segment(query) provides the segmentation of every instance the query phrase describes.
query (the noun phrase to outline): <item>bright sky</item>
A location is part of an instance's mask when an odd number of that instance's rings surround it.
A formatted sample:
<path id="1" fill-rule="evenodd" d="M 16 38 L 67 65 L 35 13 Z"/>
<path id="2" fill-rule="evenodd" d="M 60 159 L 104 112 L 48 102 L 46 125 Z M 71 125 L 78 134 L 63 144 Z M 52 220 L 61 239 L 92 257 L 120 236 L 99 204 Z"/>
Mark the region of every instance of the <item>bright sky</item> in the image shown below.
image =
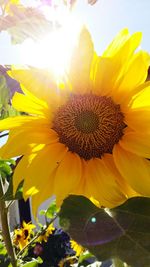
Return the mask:
<path id="1" fill-rule="evenodd" d="M 93 6 L 88 5 L 86 0 L 78 0 L 76 11 L 77 21 L 81 21 L 85 23 L 88 27 L 92 35 L 94 42 L 96 50 L 99 54 L 103 51 L 106 46 L 112 39 L 119 30 L 123 28 L 128 27 L 131 32 L 139 31 L 143 31 L 143 37 L 142 48 L 150 52 L 150 32 L 149 34 L 150 22 L 149 14 L 150 6 L 150 1 L 148 0 L 100 0 Z M 20 53 L 26 54 L 25 49 L 22 53 L 22 49 L 20 45 L 11 45 L 10 39 L 9 35 L 5 32 L 0 33 L 0 64 L 23 64 L 22 60 L 24 60 L 20 58 Z M 29 0 L 24 0 L 24 2 L 29 2 Z"/>
<path id="2" fill-rule="evenodd" d="M 88 5 L 84 5 L 85 1 L 81 0 L 78 10 L 82 17 L 87 23 L 94 40 L 96 49 L 98 52 L 102 52 L 107 44 L 109 43 L 118 31 L 123 28 L 128 27 L 131 32 L 139 31 L 143 31 L 143 37 L 142 48 L 148 50 L 150 53 L 150 18 L 149 14 L 150 8 L 150 1 L 148 0 L 99 0 L 92 8 Z"/>

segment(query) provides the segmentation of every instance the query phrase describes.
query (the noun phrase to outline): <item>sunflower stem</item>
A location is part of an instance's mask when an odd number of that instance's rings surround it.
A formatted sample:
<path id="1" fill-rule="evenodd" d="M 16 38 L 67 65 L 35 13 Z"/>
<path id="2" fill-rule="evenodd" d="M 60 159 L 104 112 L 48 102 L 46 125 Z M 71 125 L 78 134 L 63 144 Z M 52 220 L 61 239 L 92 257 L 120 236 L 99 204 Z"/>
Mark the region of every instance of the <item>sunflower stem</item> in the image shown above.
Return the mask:
<path id="1" fill-rule="evenodd" d="M 8 210 L 5 201 L 3 200 L 4 192 L 2 180 L 1 176 L 0 179 L 0 214 L 2 229 L 2 234 L 5 244 L 8 254 L 10 258 L 11 263 L 13 267 L 17 267 L 17 260 L 13 246 L 11 238 L 9 226 L 8 219 Z"/>

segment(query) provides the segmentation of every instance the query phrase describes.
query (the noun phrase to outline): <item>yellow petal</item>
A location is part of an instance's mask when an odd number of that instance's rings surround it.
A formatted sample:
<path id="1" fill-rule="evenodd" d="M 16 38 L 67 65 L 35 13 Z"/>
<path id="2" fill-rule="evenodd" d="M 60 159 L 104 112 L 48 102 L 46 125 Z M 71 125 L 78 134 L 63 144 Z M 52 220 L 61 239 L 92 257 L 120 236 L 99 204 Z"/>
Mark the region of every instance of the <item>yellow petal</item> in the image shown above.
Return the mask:
<path id="1" fill-rule="evenodd" d="M 97 64 L 95 72 L 95 79 L 93 80 L 94 84 L 94 88 L 93 90 L 95 94 L 107 95 L 107 94 L 111 92 L 114 86 L 114 82 L 115 83 L 118 76 L 118 71 L 120 71 L 120 66 L 115 64 L 113 60 L 109 58 L 98 57 L 100 58 L 97 60 Z M 109 80 L 108 78 L 109 76 Z"/>
<path id="2" fill-rule="evenodd" d="M 92 61 L 93 55 L 93 45 L 90 34 L 86 28 L 83 28 L 79 37 L 79 40 L 78 45 L 75 50 L 72 57 L 71 62 L 69 77 L 73 87 L 73 91 L 82 94 L 88 92 L 90 79 L 90 69 Z"/>
<path id="3" fill-rule="evenodd" d="M 131 109 L 133 109 L 145 107 L 150 107 L 150 82 L 145 82 L 147 83 L 143 84 L 143 88 L 140 88 L 143 90 L 140 90 L 138 94 L 137 94 L 132 102 Z"/>
<path id="4" fill-rule="evenodd" d="M 38 144 L 46 144 L 55 143 L 58 141 L 58 137 L 55 131 L 51 129 L 47 129 L 41 128 L 43 129 L 35 128 L 30 128 L 32 129 L 19 130 L 21 131 L 14 129 L 16 130 L 11 130 L 9 137 L 6 144 L 0 149 L 0 156 L 3 158 L 7 159 L 13 157 L 22 155 L 26 154 L 30 149 L 31 151 L 32 146 Z"/>
<path id="5" fill-rule="evenodd" d="M 114 98 L 115 102 L 120 103 L 126 101 L 126 98 L 131 98 L 137 93 L 135 89 L 137 88 L 137 92 L 138 90 L 138 86 L 143 83 L 146 79 L 149 65 L 150 65 L 150 55 L 147 53 L 143 51 L 139 51 L 139 52 L 135 54 L 132 58 L 126 71 L 123 76 L 123 78 L 116 92 L 114 92 Z"/>
<path id="6" fill-rule="evenodd" d="M 127 97 L 125 96 L 123 101 L 119 100 L 120 103 L 121 101 L 120 107 L 121 105 L 121 111 L 124 113 L 128 112 L 128 111 L 133 109 L 137 107 L 134 106 L 134 100 L 135 102 L 137 98 L 141 95 L 142 95 L 146 88 L 150 88 L 150 81 L 147 81 L 142 84 L 132 89 L 131 92 L 130 91 L 128 95 L 127 93 Z M 148 98 L 146 103 L 148 104 L 149 100 Z M 147 100 L 145 98 L 145 100 L 143 102 Z M 141 105 L 142 107 L 142 102 Z M 117 94 L 116 95 L 117 97 Z M 139 106 L 140 108 L 140 105 Z"/>
<path id="7" fill-rule="evenodd" d="M 113 40 L 106 49 L 103 54 L 104 57 L 109 57 L 114 56 L 115 52 L 116 54 L 120 48 L 121 47 L 123 46 L 125 42 L 129 39 L 130 35 L 128 29 L 126 28 L 122 30 L 115 36 L 115 38 Z"/>
<path id="8" fill-rule="evenodd" d="M 71 247 L 76 253 L 76 255 L 77 257 L 81 255 L 85 250 L 80 244 L 76 243 L 76 241 L 72 240 L 70 240 Z"/>
<path id="9" fill-rule="evenodd" d="M 135 132 L 131 131 L 133 132 L 125 132 L 125 133 L 119 142 L 119 143 L 122 148 L 139 156 L 147 158 L 150 158 L 150 134 L 148 135 L 147 135 L 144 133 Z"/>
<path id="10" fill-rule="evenodd" d="M 99 60 L 99 57 L 95 51 L 94 51 L 92 60 L 91 64 L 90 77 L 90 78 L 92 82 L 95 81 L 96 71 L 97 73 L 97 68 Z"/>
<path id="11" fill-rule="evenodd" d="M 125 29 L 116 37 L 112 43 L 104 53 L 101 58 L 100 56 L 99 58 L 99 62 L 97 63 L 97 67 L 95 77 L 94 88 L 95 86 L 95 92 L 103 93 L 101 94 L 104 95 L 115 95 L 116 93 L 116 88 L 119 86 L 120 82 L 124 76 L 127 67 L 129 62 L 129 58 L 131 60 L 134 50 L 136 49 L 140 42 L 141 38 L 141 33 L 137 33 L 133 34 L 130 38 L 130 36 L 127 30 Z"/>
<path id="12" fill-rule="evenodd" d="M 12 100 L 12 103 L 13 107 L 19 111 L 28 112 L 26 113 L 40 115 L 40 116 L 44 116 L 44 117 L 50 113 L 47 103 L 42 100 L 39 99 L 35 97 L 33 98 L 31 98 L 22 94 L 16 92 Z"/>
<path id="13" fill-rule="evenodd" d="M 34 96 L 47 102 L 47 103 L 51 103 L 53 94 L 56 96 L 57 86 L 56 82 L 55 82 L 54 78 L 50 72 L 46 70 L 37 69 L 31 68 L 33 69 L 22 69 L 18 70 L 14 69 L 10 71 L 8 71 L 8 73 L 11 77 L 15 79 L 22 85 L 22 89 L 26 95 L 27 94 L 30 97 L 34 95 Z"/>
<path id="14" fill-rule="evenodd" d="M 141 32 L 137 32 L 133 34 L 130 36 L 128 29 L 124 29 L 118 33 L 112 42 L 108 47 L 103 54 L 103 57 L 113 57 L 117 55 L 117 58 L 120 54 L 121 58 L 120 59 L 124 61 L 124 60 L 128 60 L 129 57 L 135 50 L 139 45 L 141 41 L 142 35 L 142 33 Z"/>
<path id="15" fill-rule="evenodd" d="M 85 191 L 88 196 L 93 198 L 99 201 L 101 206 L 109 207 L 113 207 L 120 204 L 121 203 L 126 199 L 125 195 L 121 192 L 117 183 L 116 180 L 115 174 L 112 173 L 105 163 L 104 160 L 98 159 L 93 159 L 88 161 L 87 160 L 84 170 L 85 187 Z"/>
<path id="16" fill-rule="evenodd" d="M 127 125 L 132 129 L 136 131 L 141 132 L 150 133 L 150 105 L 149 107 L 143 108 L 139 108 L 130 110 L 126 112 L 124 112 L 125 117 L 124 120 Z"/>
<path id="17" fill-rule="evenodd" d="M 61 203 L 61 201 L 71 193 L 72 193 L 75 187 L 79 184 L 81 177 L 82 172 L 81 165 L 81 161 L 80 157 L 76 154 L 68 151 L 65 156 L 65 157 L 60 164 L 56 172 L 55 178 L 54 189 L 56 197 L 57 203 Z"/>
<path id="18" fill-rule="evenodd" d="M 27 127 L 32 125 L 35 122 L 42 122 L 42 120 L 38 120 L 40 119 L 38 117 L 26 116 L 16 116 L 18 117 L 7 118 L 3 120 L 0 120 L 0 131 L 14 129 L 12 128 L 20 127 L 27 126 Z M 45 120 L 44 122 L 46 122 Z"/>
<path id="19" fill-rule="evenodd" d="M 76 187 L 74 187 L 72 194 L 79 195 L 83 195 L 87 197 L 89 197 L 87 194 L 85 184 L 85 179 L 84 175 L 86 166 L 86 161 L 84 159 L 80 158 L 81 162 L 82 172 L 81 178 L 79 182 Z"/>
<path id="20" fill-rule="evenodd" d="M 32 158 L 32 155 L 25 155 L 27 156 L 23 156 L 19 161 L 19 162 L 15 168 L 15 170 L 13 176 L 13 192 L 15 193 L 18 187 L 19 184 L 23 179 L 24 181 L 26 170 L 28 166 L 32 160 L 33 156 Z"/>
<path id="21" fill-rule="evenodd" d="M 130 185 L 134 190 L 142 195 L 146 196 L 150 196 L 150 162 L 146 159 L 145 159 L 125 150 L 118 144 L 114 146 L 113 153 L 114 160 L 118 170 L 124 178 Z"/>
<path id="22" fill-rule="evenodd" d="M 50 176 L 52 172 L 56 169 L 61 162 L 65 155 L 67 151 L 67 149 L 64 145 L 60 143 L 56 143 L 56 144 L 47 145 L 45 148 L 38 152 L 36 156 L 31 163 L 28 168 L 26 172 L 26 178 L 25 178 L 23 190 L 24 198 L 28 198 L 31 195 L 35 193 L 34 190 L 36 188 L 39 192 L 41 191 L 41 187 L 43 184 L 48 187 L 52 185 L 52 181 L 50 180 Z M 33 193 L 32 190 L 30 190 L 33 186 Z"/>
<path id="23" fill-rule="evenodd" d="M 119 187 L 121 191 L 126 196 L 128 197 L 126 198 L 133 197 L 139 195 L 138 193 L 133 190 L 133 189 L 121 175 L 117 169 L 115 164 L 114 159 L 112 154 L 105 154 L 103 158 L 104 161 L 106 166 L 108 167 L 110 171 L 113 175 L 114 177 L 115 175 L 115 180 Z"/>
<path id="24" fill-rule="evenodd" d="M 34 217 L 36 218 L 37 216 L 38 209 L 41 204 L 52 196 L 54 192 L 53 184 L 53 178 L 55 177 L 50 177 L 49 180 L 52 181 L 52 183 L 51 185 L 49 181 L 49 186 L 46 186 L 44 182 L 41 187 L 41 192 L 37 192 L 39 193 L 33 195 L 31 199 L 32 211 Z"/>
<path id="25" fill-rule="evenodd" d="M 129 65 L 126 73 L 125 74 L 124 78 L 121 83 L 119 89 L 123 90 L 127 89 L 130 90 L 134 87 L 139 85 L 145 81 L 147 77 L 148 68 L 150 64 L 150 56 L 147 52 L 143 51 L 139 51 L 139 52 L 134 55 L 133 55 L 132 59 L 129 63 Z"/>

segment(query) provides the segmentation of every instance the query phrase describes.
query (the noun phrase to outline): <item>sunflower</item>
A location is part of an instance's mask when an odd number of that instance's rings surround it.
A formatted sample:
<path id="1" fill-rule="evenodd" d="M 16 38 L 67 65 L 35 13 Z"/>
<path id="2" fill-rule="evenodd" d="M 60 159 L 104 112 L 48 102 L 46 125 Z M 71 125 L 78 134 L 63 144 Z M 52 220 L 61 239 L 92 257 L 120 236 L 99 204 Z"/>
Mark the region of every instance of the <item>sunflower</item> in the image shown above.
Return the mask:
<path id="1" fill-rule="evenodd" d="M 16 229 L 14 230 L 14 234 L 13 243 L 17 246 L 18 246 L 21 251 L 27 244 L 28 246 L 28 244 L 30 240 L 32 234 L 33 236 L 34 232 L 31 230 L 35 228 L 35 225 L 31 223 L 26 223 L 24 220 L 23 223 L 22 228 L 18 229 Z"/>
<path id="2" fill-rule="evenodd" d="M 13 107 L 20 111 L 25 112 L 27 115 L 8 118 L 0 122 L 0 130 L 10 130 L 7 143 L 0 149 L 0 157 L 7 158 L 23 155 L 15 170 L 13 179 L 14 193 L 20 183 L 24 178 L 23 193 L 25 199 L 32 195 L 32 204 L 35 212 L 40 203 L 55 194 L 58 206 L 70 194 L 83 195 L 94 200 L 101 206 L 108 207 L 113 207 L 122 203 L 128 198 L 137 195 L 150 196 L 150 150 L 150 82 L 145 82 L 150 61 L 150 57 L 147 52 L 137 49 L 141 40 L 141 32 L 130 35 L 127 29 L 123 29 L 114 39 L 101 56 L 98 56 L 94 50 L 92 41 L 89 32 L 84 28 L 81 32 L 78 43 L 74 51 L 67 77 L 63 77 L 61 84 L 56 83 L 48 71 L 35 69 L 13 70 L 8 74 L 20 82 L 24 95 L 16 92 L 12 100 Z"/>
<path id="3" fill-rule="evenodd" d="M 84 248 L 75 241 L 73 240 L 70 241 L 71 245 L 71 248 L 76 252 L 76 256 L 79 257 L 85 250 L 85 248 Z"/>
<path id="4" fill-rule="evenodd" d="M 41 243 L 42 242 L 47 242 L 48 239 L 51 234 L 53 234 L 53 233 L 55 229 L 56 228 L 52 225 L 54 224 L 50 224 L 47 228 L 44 233 L 43 233 L 37 238 L 37 242 Z"/>

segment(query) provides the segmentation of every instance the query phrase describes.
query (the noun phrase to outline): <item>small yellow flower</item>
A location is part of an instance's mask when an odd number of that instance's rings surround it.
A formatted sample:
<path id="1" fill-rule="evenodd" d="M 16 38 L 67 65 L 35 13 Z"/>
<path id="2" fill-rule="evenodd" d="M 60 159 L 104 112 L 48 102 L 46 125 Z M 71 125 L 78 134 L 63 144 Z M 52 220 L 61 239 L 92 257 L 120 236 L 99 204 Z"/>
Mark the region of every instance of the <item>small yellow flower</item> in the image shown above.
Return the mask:
<path id="1" fill-rule="evenodd" d="M 55 229 L 56 228 L 52 225 L 54 224 L 50 224 L 46 230 L 46 232 L 47 236 L 51 235 Z"/>
<path id="2" fill-rule="evenodd" d="M 23 227 L 19 229 L 15 229 L 14 232 L 14 236 L 13 243 L 17 246 L 18 246 L 20 250 L 24 248 L 29 242 L 32 234 L 34 234 L 32 230 L 32 229 L 36 228 L 34 227 L 36 226 L 31 223 L 26 223 L 24 220 L 23 222 Z"/>
<path id="3" fill-rule="evenodd" d="M 42 243 L 43 242 L 47 242 L 47 238 L 48 239 L 45 233 L 43 234 L 42 234 L 37 238 L 37 242 Z"/>
<path id="4" fill-rule="evenodd" d="M 36 226 L 30 222 L 31 223 L 26 223 L 24 220 L 22 224 L 23 227 L 22 228 L 24 232 L 25 236 L 30 236 L 30 235 L 35 233 L 32 231 Z"/>
<path id="5" fill-rule="evenodd" d="M 37 242 L 41 243 L 42 242 L 47 242 L 48 238 L 53 232 L 55 229 L 53 225 L 54 224 L 50 224 L 43 234 L 42 234 L 37 238 Z"/>
<path id="6" fill-rule="evenodd" d="M 74 240 L 70 240 L 71 246 L 71 247 L 76 253 L 76 255 L 77 257 L 81 255 L 85 250 L 85 248 L 84 248 L 75 241 Z"/>
<path id="7" fill-rule="evenodd" d="M 15 109 L 29 114 L 0 121 L 0 130 L 11 130 L 6 144 L 0 149 L 0 157 L 7 158 L 23 155 L 15 170 L 13 178 L 14 193 L 20 183 L 24 178 L 23 193 L 25 199 L 32 195 L 32 203 L 34 215 L 40 203 L 55 194 L 58 206 L 70 194 L 82 195 L 95 200 L 98 205 L 110 208 L 119 205 L 129 198 L 137 195 L 150 196 L 150 188 L 149 184 L 150 178 L 150 139 L 150 82 L 145 82 L 150 62 L 150 57 L 148 53 L 137 49 L 141 40 L 141 32 L 130 35 L 127 29 L 122 30 L 115 38 L 102 55 L 98 56 L 94 50 L 92 41 L 88 31 L 83 28 L 78 44 L 71 61 L 68 77 L 65 81 L 63 89 L 53 80 L 49 72 L 45 70 L 28 69 L 24 70 L 12 70 L 9 74 L 21 83 L 24 94 L 16 93 L 11 101 Z"/>

